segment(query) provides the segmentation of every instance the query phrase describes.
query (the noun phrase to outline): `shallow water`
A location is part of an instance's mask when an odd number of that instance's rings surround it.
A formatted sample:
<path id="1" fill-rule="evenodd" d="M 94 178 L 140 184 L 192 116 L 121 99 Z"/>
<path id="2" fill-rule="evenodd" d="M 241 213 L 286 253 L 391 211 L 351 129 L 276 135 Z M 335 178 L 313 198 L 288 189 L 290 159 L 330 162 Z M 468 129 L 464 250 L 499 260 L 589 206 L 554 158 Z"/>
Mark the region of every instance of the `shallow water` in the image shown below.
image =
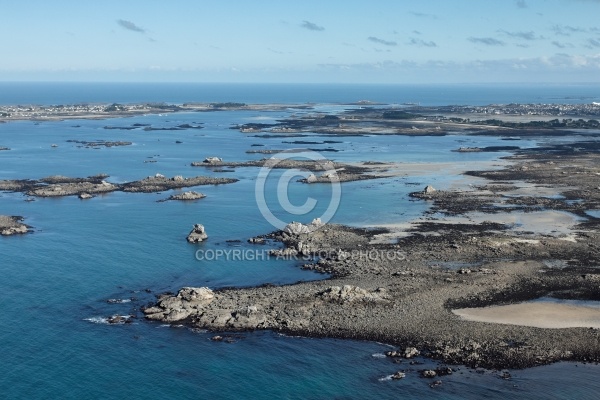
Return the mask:
<path id="1" fill-rule="evenodd" d="M 384 344 L 326 339 L 289 338 L 268 332 L 245 333 L 234 344 L 210 342 L 212 334 L 168 327 L 138 319 L 127 325 L 102 324 L 104 317 L 128 313 L 154 299 L 154 293 L 190 286 L 222 287 L 293 283 L 302 280 L 321 279 L 325 276 L 302 270 L 293 261 L 275 260 L 235 261 L 221 259 L 209 262 L 196 260 L 196 250 L 255 249 L 245 239 L 274 230 L 257 209 L 254 192 L 258 168 L 237 168 L 235 173 L 220 173 L 204 168 L 193 168 L 188 164 L 215 155 L 232 162 L 263 157 L 244 153 L 256 142 L 276 147 L 287 139 L 258 139 L 228 128 L 235 123 L 280 118 L 287 113 L 222 112 L 148 116 L 100 121 L 19 122 L 0 124 L 0 144 L 13 150 L 0 152 L 0 179 L 37 178 L 57 174 L 77 177 L 107 172 L 114 183 L 135 180 L 158 173 L 185 176 L 204 175 L 240 178 L 236 184 L 192 188 L 208 195 L 197 202 L 156 202 L 169 196 L 170 192 L 155 194 L 111 193 L 85 201 L 72 197 L 25 202 L 22 193 L 0 193 L 0 213 L 25 216 L 36 232 L 28 236 L 0 238 L 2 309 L 0 331 L 3 355 L 0 365 L 0 392 L 3 398 L 265 398 L 423 398 L 504 398 L 512 396 L 573 398 L 576 393 L 581 399 L 600 390 L 595 378 L 597 367 L 565 364 L 514 372 L 512 381 L 501 380 L 495 372 L 480 374 L 465 369 L 444 380 L 442 387 L 433 389 L 413 371 L 402 381 L 379 380 L 401 369 L 420 369 L 373 356 L 389 349 Z M 447 171 L 434 170 L 414 176 L 403 176 L 342 184 L 341 206 L 332 221 L 356 225 L 395 224 L 420 216 L 427 207 L 426 202 L 409 201 L 408 194 L 428 184 L 443 188 L 462 178 L 447 175 Z M 340 138 L 343 143 L 330 145 L 341 151 L 324 155 L 345 162 L 370 160 L 404 162 L 488 161 L 503 154 L 457 153 L 450 150 L 465 144 L 483 147 L 501 144 L 499 138 L 455 137 L 373 137 Z M 288 190 L 292 201 L 302 203 L 308 196 L 327 201 L 332 189 L 325 185 L 291 184 Z M 104 130 L 104 126 L 130 126 L 137 122 L 169 127 L 183 123 L 204 123 L 205 129 L 180 131 Z M 78 148 L 70 139 L 133 141 L 133 146 L 94 149 Z M 204 223 L 210 240 L 195 247 L 184 241 L 193 223 Z M 310 220 L 324 210 L 326 203 L 304 217 L 286 215 L 270 190 L 266 200 L 280 218 Z M 107 299 L 133 299 L 129 302 L 107 304 Z M 319 141 L 330 139 L 316 136 L 302 139 Z"/>

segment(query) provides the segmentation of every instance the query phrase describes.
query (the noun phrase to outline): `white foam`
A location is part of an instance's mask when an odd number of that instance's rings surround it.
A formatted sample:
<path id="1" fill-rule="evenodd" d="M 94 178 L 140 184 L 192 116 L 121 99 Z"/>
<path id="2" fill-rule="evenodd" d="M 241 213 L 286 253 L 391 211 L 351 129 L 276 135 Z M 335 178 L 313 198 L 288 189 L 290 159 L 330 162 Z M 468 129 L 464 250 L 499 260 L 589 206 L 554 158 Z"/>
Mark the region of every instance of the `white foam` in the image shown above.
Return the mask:
<path id="1" fill-rule="evenodd" d="M 116 304 L 127 303 L 131 302 L 131 299 L 110 299 L 106 301 L 111 304 Z"/>
<path id="2" fill-rule="evenodd" d="M 392 380 L 393 375 L 389 375 L 378 379 L 379 382 L 380 380 L 380 382 Z"/>
<path id="3" fill-rule="evenodd" d="M 108 318 L 102 317 L 89 317 L 91 318 L 86 318 L 83 320 L 90 322 L 98 324 L 108 324 Z"/>
<path id="4" fill-rule="evenodd" d="M 382 353 L 375 353 L 371 355 L 373 356 L 371 357 L 376 358 L 386 358 L 386 355 Z"/>

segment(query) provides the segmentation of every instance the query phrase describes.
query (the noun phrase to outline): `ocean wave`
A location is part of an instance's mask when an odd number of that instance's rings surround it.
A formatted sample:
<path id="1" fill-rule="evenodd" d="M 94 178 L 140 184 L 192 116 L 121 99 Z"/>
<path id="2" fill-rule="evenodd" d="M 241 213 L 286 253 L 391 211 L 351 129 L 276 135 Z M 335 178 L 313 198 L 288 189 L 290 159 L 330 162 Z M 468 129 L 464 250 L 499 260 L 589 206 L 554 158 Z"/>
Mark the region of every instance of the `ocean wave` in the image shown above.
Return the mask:
<path id="1" fill-rule="evenodd" d="M 392 380 L 393 375 L 387 375 L 389 376 L 382 377 L 377 380 L 381 382 L 385 381 L 389 381 Z"/>
<path id="2" fill-rule="evenodd" d="M 376 358 L 386 358 L 386 355 L 382 353 L 375 353 L 371 355 L 373 356 L 371 357 Z"/>
<path id="3" fill-rule="evenodd" d="M 114 304 L 118 304 L 127 303 L 131 302 L 131 299 L 109 299 L 108 298 L 107 303 Z"/>
<path id="4" fill-rule="evenodd" d="M 129 315 L 114 315 L 109 317 L 94 317 L 86 318 L 83 320 L 90 322 L 98 324 L 119 325 L 124 324 L 130 322 L 132 317 Z"/>
<path id="5" fill-rule="evenodd" d="M 89 317 L 91 318 L 86 318 L 83 320 L 90 322 L 98 324 L 108 324 L 108 318 L 104 317 Z"/>

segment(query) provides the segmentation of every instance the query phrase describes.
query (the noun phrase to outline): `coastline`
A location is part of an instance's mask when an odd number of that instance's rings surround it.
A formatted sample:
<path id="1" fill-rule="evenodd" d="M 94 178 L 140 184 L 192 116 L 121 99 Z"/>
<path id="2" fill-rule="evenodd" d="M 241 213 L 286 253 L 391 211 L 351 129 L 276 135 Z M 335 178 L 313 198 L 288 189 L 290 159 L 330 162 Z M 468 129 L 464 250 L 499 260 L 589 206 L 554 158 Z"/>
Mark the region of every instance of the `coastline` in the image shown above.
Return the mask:
<path id="1" fill-rule="evenodd" d="M 415 347 L 424 355 L 449 363 L 491 368 L 520 368 L 566 360 L 600 361 L 597 330 L 574 328 L 550 332 L 531 327 L 463 321 L 451 311 L 462 308 L 510 304 L 551 294 L 572 298 L 596 300 L 597 273 L 585 263 L 598 258 L 596 243 L 599 236 L 595 217 L 577 221 L 566 218 L 563 231 L 554 229 L 557 213 L 568 213 L 583 219 L 586 211 L 600 208 L 600 199 L 594 190 L 598 186 L 598 146 L 578 135 L 572 143 L 548 145 L 540 148 L 517 148 L 507 152 L 514 155 L 491 162 L 440 163 L 432 165 L 370 162 L 334 165 L 353 173 L 340 182 L 389 176 L 422 174 L 441 170 L 465 177 L 446 190 L 414 192 L 413 200 L 431 202 L 432 208 L 422 219 L 409 224 L 373 230 L 329 225 L 313 234 L 285 235 L 279 232 L 259 238 L 275 248 L 284 243 L 283 255 L 309 255 L 314 260 L 301 268 L 332 274 L 328 280 L 281 286 L 219 290 L 205 303 L 170 295 L 161 296 L 155 306 L 146 309 L 149 319 L 218 331 L 237 331 L 267 329 L 295 335 L 371 340 L 400 346 L 401 351 Z M 383 133 L 416 135 L 411 122 L 360 120 L 365 129 L 325 127 L 314 129 L 322 122 L 340 124 L 322 117 L 305 120 L 300 116 L 295 133 L 315 132 L 324 137 Z M 33 181 L 3 181 L 3 190 L 21 191 L 40 196 L 64 196 L 84 193 L 80 185 L 102 185 L 102 179 L 52 177 Z M 443 131 L 419 132 L 435 136 L 459 133 L 513 137 L 525 132 L 521 137 L 572 136 L 573 132 L 566 130 L 520 130 L 501 127 L 473 126 L 457 131 L 455 123 L 449 123 Z M 206 177 L 188 184 L 164 177 L 152 177 L 145 180 L 110 186 L 112 190 L 154 192 L 179 187 L 196 186 Z M 352 255 L 357 249 L 403 255 L 402 259 L 373 261 Z M 259 161 L 214 164 L 198 162 L 198 166 L 215 167 L 261 166 Z M 518 213 L 525 213 L 539 223 L 516 228 L 524 222 L 515 218 Z M 277 132 L 281 127 L 261 127 L 250 132 Z M 562 261 L 567 267 L 554 270 L 547 261 Z M 314 170 L 315 166 L 297 164 L 281 168 L 299 167 Z M 546 210 L 547 221 L 539 221 L 540 208 Z M 320 260 L 318 254 L 332 255 Z M 109 117 L 128 116 L 116 113 Z M 566 343 L 576 337 L 576 343 Z"/>
<path id="2" fill-rule="evenodd" d="M 599 156 L 593 145 L 581 151 L 582 143 L 558 144 L 553 148 L 527 149 L 509 157 L 502 169 L 467 171 L 464 175 L 487 179 L 486 183 L 475 188 L 467 186 L 441 191 L 413 193 L 417 200 L 433 202 L 429 216 L 398 232 L 354 228 L 330 224 L 310 234 L 275 233 L 261 237 L 272 245 L 281 241 L 286 248 L 280 255 L 314 255 L 314 262 L 302 267 L 333 275 L 327 280 L 282 286 L 219 290 L 199 303 L 197 299 L 186 300 L 182 294 L 161 296 L 155 305 L 144 310 L 148 319 L 170 323 L 185 323 L 195 327 L 219 332 L 269 329 L 295 335 L 369 340 L 399 345 L 400 351 L 415 346 L 422 354 L 446 363 L 489 368 L 522 368 L 562 361 L 600 361 L 599 333 L 597 329 L 581 328 L 545 329 L 516 325 L 466 321 L 453 314 L 454 309 L 514 304 L 550 295 L 565 299 L 598 300 L 597 287 L 600 277 L 590 263 L 600 262 L 600 254 L 594 250 L 600 235 L 596 218 L 563 220 L 564 228 L 556 230 L 556 223 L 567 214 L 582 217 L 587 209 L 598 207 L 598 194 L 590 189 L 600 186 L 600 170 L 596 167 Z M 531 186 L 514 195 L 523 181 L 562 193 L 567 201 L 577 196 L 577 203 L 536 195 Z M 364 254 L 371 251 L 380 254 L 403 254 L 403 259 L 365 259 Z M 514 220 L 516 214 L 532 215 L 530 223 L 522 229 Z M 555 173 L 556 169 L 587 171 L 576 176 Z M 549 210 L 543 220 L 535 214 L 541 207 Z M 560 268 L 553 267 L 559 260 L 565 264 Z M 375 240 L 382 235 L 386 237 L 385 243 Z"/>

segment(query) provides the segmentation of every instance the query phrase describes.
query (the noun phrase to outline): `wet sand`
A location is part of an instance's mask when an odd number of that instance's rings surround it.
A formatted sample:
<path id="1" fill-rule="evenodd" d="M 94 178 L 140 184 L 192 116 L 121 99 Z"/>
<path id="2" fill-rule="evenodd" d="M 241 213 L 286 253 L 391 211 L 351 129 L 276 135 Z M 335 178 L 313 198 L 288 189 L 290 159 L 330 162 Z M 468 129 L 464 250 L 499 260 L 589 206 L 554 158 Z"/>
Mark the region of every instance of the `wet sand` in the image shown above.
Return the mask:
<path id="1" fill-rule="evenodd" d="M 552 329 L 574 328 L 579 327 L 600 329 L 600 308 L 582 305 L 564 304 L 549 302 L 529 302 L 525 303 L 497 306 L 493 306 L 482 308 L 468 308 L 452 310 L 453 313 L 468 321 L 505 324 Z"/>

